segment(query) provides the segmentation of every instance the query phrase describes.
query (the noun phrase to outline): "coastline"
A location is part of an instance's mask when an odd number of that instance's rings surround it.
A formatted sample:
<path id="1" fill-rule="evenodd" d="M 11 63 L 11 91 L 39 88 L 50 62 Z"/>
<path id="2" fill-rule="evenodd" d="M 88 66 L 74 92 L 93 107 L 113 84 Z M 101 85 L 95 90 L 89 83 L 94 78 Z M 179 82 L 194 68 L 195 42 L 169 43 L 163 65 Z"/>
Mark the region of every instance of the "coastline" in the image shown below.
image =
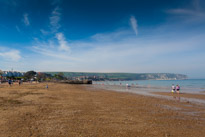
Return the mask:
<path id="1" fill-rule="evenodd" d="M 135 85 L 128 87 L 127 87 L 123 85 L 101 85 L 97 84 L 92 86 L 94 87 L 92 88 L 108 90 L 119 92 L 131 93 L 141 95 L 153 97 L 164 99 L 173 100 L 177 99 L 173 96 L 177 96 L 177 94 L 173 94 L 170 92 L 170 88 L 166 87 L 147 86 Z M 204 96 L 205 94 L 204 90 L 200 90 L 196 91 L 193 89 L 185 88 L 181 91 L 180 92 L 180 101 L 186 102 L 190 102 L 192 103 L 205 105 L 205 99 L 201 96 Z M 187 96 L 184 96 L 185 95 Z"/>
<path id="2" fill-rule="evenodd" d="M 104 136 L 143 136 L 147 137 L 154 136 L 162 137 L 167 136 L 177 136 L 181 137 L 188 136 L 197 136 L 201 137 L 205 136 L 205 112 L 204 105 L 198 104 L 193 104 L 189 102 L 183 102 L 135 94 L 123 92 L 116 92 L 109 90 L 98 89 L 91 86 L 83 85 L 74 85 L 64 84 L 48 83 L 48 89 L 45 89 L 45 83 L 41 83 L 39 84 L 23 84 L 22 86 L 14 85 L 11 87 L 5 84 L 0 86 L 0 118 L 1 116 L 0 125 L 1 136 L 50 136 Z"/>
<path id="3" fill-rule="evenodd" d="M 125 81 L 94 81 L 93 84 L 96 85 L 113 85 L 126 86 L 126 84 L 129 84 L 131 87 L 144 88 L 142 87 L 146 88 L 159 89 L 163 89 L 164 87 L 164 91 L 162 92 L 170 91 L 170 88 L 172 84 L 176 85 L 180 85 L 182 90 L 184 90 L 186 92 L 193 92 L 195 93 L 201 91 L 205 91 L 205 84 L 204 86 L 205 79 L 188 79 L 184 80 L 143 80 Z"/>
<path id="4" fill-rule="evenodd" d="M 185 93 L 181 93 L 178 95 L 177 93 L 173 93 L 159 92 L 153 92 L 153 94 L 157 94 L 162 95 L 174 97 L 181 96 L 179 97 L 189 98 L 198 99 L 205 100 L 205 94 L 195 94 Z"/>

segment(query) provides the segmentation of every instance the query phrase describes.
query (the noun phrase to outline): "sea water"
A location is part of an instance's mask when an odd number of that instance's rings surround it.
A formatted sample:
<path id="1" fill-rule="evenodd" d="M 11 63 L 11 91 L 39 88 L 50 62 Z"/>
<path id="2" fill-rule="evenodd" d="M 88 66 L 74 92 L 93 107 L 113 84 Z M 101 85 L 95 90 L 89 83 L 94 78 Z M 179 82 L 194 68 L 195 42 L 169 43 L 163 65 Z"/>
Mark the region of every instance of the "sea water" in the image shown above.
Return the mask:
<path id="1" fill-rule="evenodd" d="M 160 98 L 174 99 L 172 97 L 168 96 L 161 95 L 157 94 L 153 94 L 153 92 L 171 92 L 172 88 L 172 84 L 181 86 L 180 87 L 180 93 L 184 93 L 201 94 L 205 94 L 205 79 L 189 79 L 185 80 L 145 80 L 125 81 L 93 81 L 93 85 L 95 88 L 99 88 L 108 90 L 112 90 L 120 92 L 126 92 L 144 95 L 152 96 Z M 188 101 L 196 103 L 201 103 L 205 104 L 205 100 L 198 99 L 192 98 L 186 98 L 180 97 L 181 101 Z"/>
<path id="2" fill-rule="evenodd" d="M 128 84 L 131 89 L 138 89 L 140 88 L 142 90 L 149 90 L 154 92 L 157 91 L 162 92 L 160 91 L 166 92 L 170 92 L 172 84 L 177 85 L 179 85 L 181 89 L 181 91 L 186 92 L 197 93 L 203 91 L 205 91 L 205 79 L 188 79 L 184 80 L 144 80 L 126 81 L 94 81 L 93 84 L 96 85 L 101 85 L 115 87 L 115 88 L 118 86 L 123 88 L 124 87 Z"/>

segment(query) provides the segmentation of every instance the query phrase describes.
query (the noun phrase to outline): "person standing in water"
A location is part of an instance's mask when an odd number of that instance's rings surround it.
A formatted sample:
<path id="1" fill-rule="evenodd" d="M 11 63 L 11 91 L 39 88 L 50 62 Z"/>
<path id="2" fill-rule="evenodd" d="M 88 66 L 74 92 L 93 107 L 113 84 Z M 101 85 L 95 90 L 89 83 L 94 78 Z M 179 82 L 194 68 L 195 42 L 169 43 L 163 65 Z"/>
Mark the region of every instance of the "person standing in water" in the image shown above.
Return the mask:
<path id="1" fill-rule="evenodd" d="M 180 86 L 178 84 L 176 87 L 176 91 L 179 95 L 180 91 Z"/>

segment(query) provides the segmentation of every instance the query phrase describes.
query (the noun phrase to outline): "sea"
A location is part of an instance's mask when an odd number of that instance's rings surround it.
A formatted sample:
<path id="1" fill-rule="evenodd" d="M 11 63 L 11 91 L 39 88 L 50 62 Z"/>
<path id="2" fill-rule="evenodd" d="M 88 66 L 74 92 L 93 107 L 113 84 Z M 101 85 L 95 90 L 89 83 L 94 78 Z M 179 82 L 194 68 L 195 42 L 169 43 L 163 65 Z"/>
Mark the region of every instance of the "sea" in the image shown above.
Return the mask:
<path id="1" fill-rule="evenodd" d="M 126 92 L 139 94 L 144 95 L 159 97 L 167 98 L 169 99 L 171 98 L 166 96 L 161 95 L 153 94 L 153 92 L 171 92 L 172 88 L 172 84 L 181 86 L 180 87 L 180 93 L 203 94 L 205 95 L 205 79 L 188 79 L 184 80 L 144 80 L 124 81 L 93 81 L 93 87 L 98 88 L 120 92 Z M 203 102 L 205 105 L 205 100 L 193 99 L 188 99 L 189 101 L 196 102 Z M 184 99 L 182 98 L 181 98 L 182 100 Z"/>
<path id="2" fill-rule="evenodd" d="M 98 85 L 104 85 L 123 86 L 121 87 L 129 85 L 129 87 L 133 88 L 140 87 L 138 88 L 143 88 L 164 89 L 171 89 L 172 84 L 177 85 L 179 85 L 182 91 L 187 92 L 196 92 L 194 93 L 201 91 L 205 91 L 205 79 L 188 79 L 184 80 L 144 80 L 126 81 L 94 81 L 93 84 Z"/>

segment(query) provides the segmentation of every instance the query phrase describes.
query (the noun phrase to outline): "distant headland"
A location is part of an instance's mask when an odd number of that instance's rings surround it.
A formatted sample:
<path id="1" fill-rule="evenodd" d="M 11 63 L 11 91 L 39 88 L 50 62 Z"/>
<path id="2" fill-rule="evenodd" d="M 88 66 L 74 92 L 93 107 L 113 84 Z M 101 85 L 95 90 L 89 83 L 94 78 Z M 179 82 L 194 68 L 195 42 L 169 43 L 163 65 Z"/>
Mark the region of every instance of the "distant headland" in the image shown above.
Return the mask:
<path id="1" fill-rule="evenodd" d="M 2 79 L 25 79 L 29 80 L 29 79 L 45 81 L 62 80 L 83 80 L 87 79 L 95 81 L 103 81 L 107 80 L 111 81 L 115 81 L 136 80 L 181 80 L 188 79 L 188 77 L 187 76 L 183 74 L 165 73 L 104 73 L 80 72 L 40 72 L 30 71 L 26 72 L 8 71 L 0 71 L 1 80 Z"/>
<path id="2" fill-rule="evenodd" d="M 65 76 L 63 77 L 72 78 L 89 79 L 91 79 L 96 81 L 113 80 L 111 81 L 126 80 L 179 80 L 188 79 L 187 75 L 182 74 L 166 73 L 101 73 L 83 72 L 45 72 L 43 73 L 49 74 L 53 76 L 58 74 L 61 73 Z"/>

